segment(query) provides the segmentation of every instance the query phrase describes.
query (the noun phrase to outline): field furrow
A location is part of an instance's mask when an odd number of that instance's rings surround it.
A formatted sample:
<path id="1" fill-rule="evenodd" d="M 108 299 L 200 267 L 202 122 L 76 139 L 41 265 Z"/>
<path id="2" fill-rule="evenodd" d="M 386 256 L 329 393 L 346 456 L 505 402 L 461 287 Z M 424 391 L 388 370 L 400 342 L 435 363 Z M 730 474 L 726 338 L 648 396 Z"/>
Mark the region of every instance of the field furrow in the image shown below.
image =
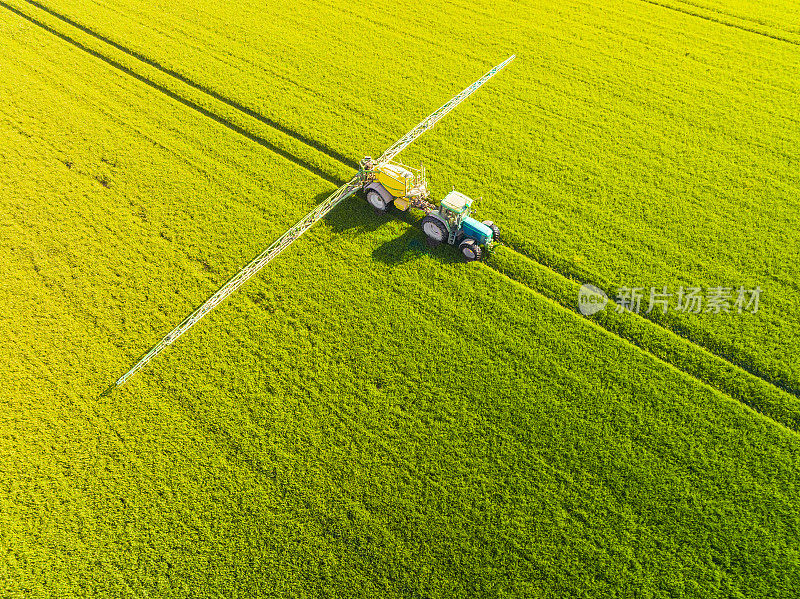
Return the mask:
<path id="1" fill-rule="evenodd" d="M 795 2 L 777 2 L 773 0 L 762 0 L 758 2 L 742 2 L 734 0 L 703 0 L 699 1 L 679 0 L 666 0 L 662 2 L 652 2 L 652 0 L 642 0 L 701 18 L 707 19 L 727 26 L 736 27 L 748 32 L 795 44 L 800 44 L 800 6 Z"/>
<path id="2" fill-rule="evenodd" d="M 732 399 L 750 407 L 793 431 L 800 431 L 800 402 L 796 396 L 721 356 L 717 355 L 666 327 L 660 325 L 644 316 L 625 311 L 618 312 L 614 308 L 593 319 L 595 323 L 607 331 L 628 341 L 660 360 L 718 390 Z M 513 280 L 579 314 L 575 300 L 580 286 L 580 282 L 566 278 L 544 265 L 531 260 L 511 250 L 501 248 L 490 258 L 489 265 Z"/>

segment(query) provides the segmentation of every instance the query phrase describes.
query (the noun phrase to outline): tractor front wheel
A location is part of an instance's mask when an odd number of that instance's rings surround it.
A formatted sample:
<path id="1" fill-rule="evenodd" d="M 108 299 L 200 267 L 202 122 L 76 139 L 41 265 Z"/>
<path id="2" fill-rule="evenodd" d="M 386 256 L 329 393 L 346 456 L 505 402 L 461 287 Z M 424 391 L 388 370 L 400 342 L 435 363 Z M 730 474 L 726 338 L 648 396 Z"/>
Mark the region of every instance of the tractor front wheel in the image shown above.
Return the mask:
<path id="1" fill-rule="evenodd" d="M 461 251 L 462 255 L 467 262 L 469 262 L 481 259 L 482 253 L 482 249 L 474 239 L 465 239 L 459 246 L 459 250 Z"/>
<path id="2" fill-rule="evenodd" d="M 431 216 L 427 216 L 423 218 L 421 225 L 423 231 L 428 238 L 436 243 L 440 243 L 446 240 L 448 236 L 448 232 L 444 224 L 436 218 Z"/>
<path id="3" fill-rule="evenodd" d="M 494 222 L 489 220 L 486 220 L 481 223 L 487 226 L 492 230 L 493 236 L 493 241 L 498 241 L 500 234 L 500 230 L 498 226 Z"/>
<path id="4" fill-rule="evenodd" d="M 381 194 L 374 190 L 368 190 L 366 194 L 366 199 L 369 204 L 377 211 L 375 212 L 383 213 L 387 210 L 389 203 L 385 201 Z"/>

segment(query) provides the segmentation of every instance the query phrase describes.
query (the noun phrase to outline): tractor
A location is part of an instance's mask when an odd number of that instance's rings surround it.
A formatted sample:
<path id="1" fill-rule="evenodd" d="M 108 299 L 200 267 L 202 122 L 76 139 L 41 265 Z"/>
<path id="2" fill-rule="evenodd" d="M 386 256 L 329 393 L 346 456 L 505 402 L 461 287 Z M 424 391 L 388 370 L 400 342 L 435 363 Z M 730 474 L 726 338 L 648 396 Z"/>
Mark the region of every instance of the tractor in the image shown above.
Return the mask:
<path id="1" fill-rule="evenodd" d="M 366 200 L 378 213 L 385 213 L 391 205 L 404 212 L 412 207 L 426 213 L 421 222 L 422 230 L 430 241 L 436 244 L 444 242 L 458 247 L 465 261 L 480 260 L 499 238 L 499 228 L 491 221 L 480 222 L 470 216 L 473 200 L 461 193 L 454 190 L 447 194 L 438 207 L 429 201 L 430 196 L 424 168 L 414 169 L 398 162 L 389 161 L 377 168 L 373 159 L 367 155 L 360 163 L 359 175 Z"/>

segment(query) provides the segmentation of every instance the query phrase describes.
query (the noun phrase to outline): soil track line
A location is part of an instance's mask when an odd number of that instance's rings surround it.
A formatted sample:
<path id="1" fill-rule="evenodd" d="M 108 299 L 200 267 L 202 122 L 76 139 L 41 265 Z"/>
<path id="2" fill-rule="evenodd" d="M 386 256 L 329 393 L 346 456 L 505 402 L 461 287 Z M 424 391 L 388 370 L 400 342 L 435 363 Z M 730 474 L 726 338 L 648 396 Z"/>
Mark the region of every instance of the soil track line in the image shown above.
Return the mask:
<path id="1" fill-rule="evenodd" d="M 33 24 L 97 58 L 187 107 L 194 110 L 233 131 L 243 136 L 327 181 L 338 186 L 342 183 L 339 180 L 323 170 L 301 159 L 282 148 L 208 109 L 139 73 L 110 57 L 51 27 L 47 24 L 0 0 L 0 6 L 10 11 Z"/>
<path id="2" fill-rule="evenodd" d="M 264 124 L 277 130 L 347 166 L 358 169 L 358 164 L 335 150 L 315 140 L 308 138 L 297 132 L 284 126 L 237 102 L 207 87 L 202 85 L 175 71 L 166 67 L 143 54 L 122 45 L 34 0 L 24 0 L 24 1 L 69 25 L 160 71 L 165 74 L 177 79 L 189 86 L 210 96 L 217 100 L 258 120 Z"/>
<path id="3" fill-rule="evenodd" d="M 137 72 L 125 65 L 14 7 L 1 0 L 0 5 L 28 21 L 180 103 L 260 145 L 318 176 L 329 183 L 339 186 L 344 182 L 239 125 Z M 179 74 L 141 55 L 118 44 L 32 0 L 23 1 L 138 61 L 250 117 L 324 155 L 349 168 L 355 164 L 337 152 L 327 149 L 323 144 L 310 140 L 267 119 L 261 115 L 191 81 Z M 684 342 L 707 353 L 734 368 L 796 398 L 800 397 L 794 390 L 785 388 L 766 377 L 724 357 L 661 324 L 645 318 L 647 323 L 676 336 Z M 580 284 L 578 279 L 536 259 L 512 246 L 507 248 L 518 255 L 535 263 L 555 275 Z M 664 362 L 694 378 L 700 379 L 677 365 L 656 356 L 660 361 Z M 548 298 L 566 309 L 574 311 L 571 306 L 552 298 Z M 667 8 L 673 8 L 651 0 L 639 0 Z M 701 381 L 726 395 L 731 396 L 711 383 Z M 599 324 L 594 324 L 618 337 L 617 333 Z M 489 267 L 499 274 L 508 277 L 505 273 L 495 268 Z M 744 400 L 736 400 L 747 405 Z M 640 348 L 649 353 L 648 349 Z"/>
<path id="4" fill-rule="evenodd" d="M 800 41 L 795 40 L 775 34 L 725 20 L 710 15 L 706 15 L 687 9 L 660 2 L 656 0 L 638 0 L 641 2 L 664 8 L 690 16 L 699 18 L 725 26 L 737 29 L 772 39 L 795 45 L 800 45 Z M 691 4 L 689 5 L 720 14 L 729 15 L 713 9 L 701 7 L 697 5 Z M 753 21 L 742 17 L 735 17 L 731 14 L 731 18 Z"/>
<path id="5" fill-rule="evenodd" d="M 685 342 L 703 350 L 715 358 L 750 375 L 795 398 L 800 400 L 800 391 L 793 385 L 788 385 L 769 374 L 756 369 L 733 357 L 718 352 L 692 339 L 690 334 L 677 327 L 655 321 L 642 312 L 640 317 L 651 325 L 674 335 Z M 503 238 L 503 245 L 509 250 L 529 260 L 555 274 L 580 286 L 585 283 L 599 283 L 588 273 L 583 273 L 569 270 L 563 266 L 555 266 L 539 259 L 528 252 L 516 246 L 513 241 Z"/>
<path id="6" fill-rule="evenodd" d="M 763 411 L 727 390 L 722 388 L 715 382 L 706 380 L 696 373 L 688 370 L 657 354 L 633 335 L 625 336 L 605 326 L 601 323 L 581 315 L 576 308 L 570 305 L 566 305 L 557 297 L 551 296 L 546 292 L 530 286 L 529 284 L 502 270 L 485 263 L 480 263 L 483 267 L 521 287 L 549 302 L 575 315 L 592 326 L 603 331 L 626 345 L 646 354 L 656 361 L 665 365 L 669 368 L 686 376 L 698 383 L 702 386 L 718 393 L 732 402 L 741 406 L 760 417 L 770 424 L 800 439 L 800 431 L 793 427 L 792 423 L 782 421 Z M 705 349 L 682 338 L 678 339 L 699 350 L 709 353 Z M 756 379 L 764 384 L 774 388 L 770 383 L 752 375 Z M 730 364 L 731 368 L 738 369 L 735 365 Z M 551 269 L 543 266 L 546 271 Z M 649 321 L 645 321 L 651 324 L 656 324 Z"/>

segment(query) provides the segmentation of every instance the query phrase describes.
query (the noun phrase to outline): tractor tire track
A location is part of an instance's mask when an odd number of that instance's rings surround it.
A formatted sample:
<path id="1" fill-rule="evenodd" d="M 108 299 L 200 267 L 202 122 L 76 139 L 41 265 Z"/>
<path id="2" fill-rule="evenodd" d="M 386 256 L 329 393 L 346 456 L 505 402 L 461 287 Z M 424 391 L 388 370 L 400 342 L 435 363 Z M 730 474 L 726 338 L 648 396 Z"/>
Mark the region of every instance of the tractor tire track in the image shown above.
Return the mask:
<path id="1" fill-rule="evenodd" d="M 754 367 L 728 352 L 717 351 L 700 342 L 693 339 L 693 333 L 677 323 L 661 323 L 644 314 L 637 315 L 653 326 L 668 332 L 680 338 L 685 342 L 703 350 L 725 363 L 767 383 L 779 390 L 800 400 L 800 389 L 770 373 Z M 506 239 L 502 242 L 508 249 L 518 255 L 531 261 L 557 275 L 579 286 L 585 283 L 602 284 L 590 273 L 582 273 L 574 270 L 570 270 L 561 265 L 557 266 L 543 262 L 517 246 L 513 242 Z M 601 287 L 608 287 L 608 285 L 601 285 Z M 572 303 L 568 307 L 573 308 Z"/>
<path id="2" fill-rule="evenodd" d="M 485 266 L 495 272 L 556 303 L 580 318 L 629 343 L 662 362 L 758 413 L 781 427 L 800 435 L 800 396 L 736 364 L 670 329 L 639 314 L 627 312 L 617 315 L 613 309 L 613 300 L 609 300 L 609 306 L 595 317 L 586 317 L 579 312 L 575 301 L 581 281 L 504 245 L 499 252 L 510 254 L 513 260 L 503 260 L 501 256 L 493 256 Z M 529 262 L 526 270 L 513 262 Z"/>
<path id="3" fill-rule="evenodd" d="M 683 4 L 702 10 L 715 13 L 732 18 L 750 22 L 763 27 L 774 27 L 779 30 L 779 26 L 768 24 L 753 17 L 741 15 L 715 7 L 710 6 L 706 6 L 698 2 L 694 2 L 689 0 L 675 0 Z M 791 30 L 783 29 L 788 33 L 793 33 Z"/>
<path id="4" fill-rule="evenodd" d="M 335 160 L 353 168 L 358 168 L 358 164 L 335 150 L 319 142 L 288 128 L 248 107 L 188 78 L 180 73 L 167 67 L 139 52 L 126 47 L 62 14 L 34 0 L 23 0 L 27 3 L 47 13 L 61 21 L 128 55 L 197 90 L 247 115 L 276 130 L 289 136 L 303 144 L 320 152 Z"/>
<path id="5" fill-rule="evenodd" d="M 696 17 L 711 22 L 736 29 L 794 45 L 800 45 L 800 41 L 744 25 L 735 23 L 709 15 L 705 15 L 699 12 L 694 11 L 654 0 L 638 0 L 641 2 L 684 14 L 688 16 Z M 720 14 L 727 14 L 711 9 L 704 9 L 710 12 L 716 12 Z M 749 20 L 742 17 L 734 17 L 743 20 Z M 699 5 L 689 4 L 700 9 Z"/>
<path id="6" fill-rule="evenodd" d="M 337 186 L 341 185 L 342 181 L 328 172 L 301 158 L 261 136 L 256 134 L 227 118 L 187 98 L 105 54 L 88 46 L 77 39 L 48 25 L 44 22 L 5 2 L 0 0 L 0 6 L 94 57 L 189 108 L 211 119 L 221 125 L 245 137 L 255 143 L 279 155 L 289 161 L 307 170 L 317 176 Z M 343 162 L 337 158 L 333 158 L 338 164 Z M 282 130 L 273 127 L 277 132 Z M 230 105 L 227 101 L 223 103 Z"/>

